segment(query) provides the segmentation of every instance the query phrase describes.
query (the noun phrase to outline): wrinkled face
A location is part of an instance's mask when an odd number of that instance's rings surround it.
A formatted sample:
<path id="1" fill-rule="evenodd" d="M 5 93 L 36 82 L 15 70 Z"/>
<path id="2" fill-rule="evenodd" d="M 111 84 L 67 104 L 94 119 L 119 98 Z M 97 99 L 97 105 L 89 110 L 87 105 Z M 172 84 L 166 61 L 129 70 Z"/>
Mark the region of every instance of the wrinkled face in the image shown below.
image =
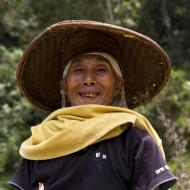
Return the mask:
<path id="1" fill-rule="evenodd" d="M 121 89 L 122 85 L 122 79 L 116 76 L 111 66 L 107 60 L 100 56 L 96 55 L 84 55 L 79 57 L 72 62 L 71 66 L 66 78 L 62 82 L 62 87 L 68 99 L 71 106 L 86 104 L 94 104 L 111 105 L 113 100 L 115 96 L 117 96 Z"/>

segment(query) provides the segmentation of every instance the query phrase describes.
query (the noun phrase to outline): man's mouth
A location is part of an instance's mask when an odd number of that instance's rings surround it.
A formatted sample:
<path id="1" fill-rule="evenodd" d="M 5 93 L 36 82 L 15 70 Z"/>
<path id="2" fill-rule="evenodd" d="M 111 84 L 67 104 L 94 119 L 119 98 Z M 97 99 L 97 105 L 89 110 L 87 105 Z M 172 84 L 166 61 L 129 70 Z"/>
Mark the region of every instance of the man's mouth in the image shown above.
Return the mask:
<path id="1" fill-rule="evenodd" d="M 101 93 L 85 93 L 79 92 L 79 95 L 83 97 L 92 98 L 98 97 L 97 96 Z"/>

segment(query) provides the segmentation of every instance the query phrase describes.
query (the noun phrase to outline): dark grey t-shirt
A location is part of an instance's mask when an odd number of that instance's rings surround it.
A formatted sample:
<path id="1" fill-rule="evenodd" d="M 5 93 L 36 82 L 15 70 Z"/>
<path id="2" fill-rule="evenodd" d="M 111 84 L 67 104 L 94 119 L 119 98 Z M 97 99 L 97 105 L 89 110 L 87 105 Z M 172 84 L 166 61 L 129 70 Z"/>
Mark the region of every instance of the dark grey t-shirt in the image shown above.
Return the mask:
<path id="1" fill-rule="evenodd" d="M 166 190 L 176 182 L 176 177 L 171 172 L 165 161 L 161 155 L 155 143 L 149 134 L 143 130 L 135 128 L 130 128 L 119 136 L 111 139 L 100 142 L 85 149 L 70 155 L 48 160 L 39 161 L 35 161 L 23 159 L 18 169 L 12 178 L 9 183 L 18 188 L 18 189 L 31 190 L 39 190 L 39 183 L 43 183 L 46 190 L 152 190 L 159 186 L 160 190 Z"/>

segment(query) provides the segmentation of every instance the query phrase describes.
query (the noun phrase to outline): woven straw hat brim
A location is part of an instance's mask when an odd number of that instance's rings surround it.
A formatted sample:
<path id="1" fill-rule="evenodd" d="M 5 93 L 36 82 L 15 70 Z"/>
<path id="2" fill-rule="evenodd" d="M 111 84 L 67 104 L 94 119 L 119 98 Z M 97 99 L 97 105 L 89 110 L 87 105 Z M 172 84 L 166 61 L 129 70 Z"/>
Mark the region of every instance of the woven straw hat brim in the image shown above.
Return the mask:
<path id="1" fill-rule="evenodd" d="M 47 111 L 52 111 L 61 108 L 60 82 L 65 65 L 74 57 L 83 53 L 98 51 L 105 52 L 112 55 L 114 57 L 119 61 L 125 84 L 125 89 L 126 99 L 128 107 L 132 109 L 150 100 L 162 90 L 168 80 L 171 68 L 169 59 L 167 55 L 159 45 L 148 37 L 131 30 L 121 27 L 109 24 L 92 21 L 80 20 L 74 20 L 72 21 L 63 21 L 50 26 L 36 37 L 27 47 L 17 67 L 17 82 L 19 87 L 22 92 L 28 99 L 31 103 Z"/>

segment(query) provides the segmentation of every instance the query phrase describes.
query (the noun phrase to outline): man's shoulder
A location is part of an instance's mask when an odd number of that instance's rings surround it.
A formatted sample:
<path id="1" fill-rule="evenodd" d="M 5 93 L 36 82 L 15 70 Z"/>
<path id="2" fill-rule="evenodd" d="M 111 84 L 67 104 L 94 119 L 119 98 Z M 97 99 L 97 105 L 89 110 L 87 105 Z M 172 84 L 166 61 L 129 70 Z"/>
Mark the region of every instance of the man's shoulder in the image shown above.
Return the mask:
<path id="1" fill-rule="evenodd" d="M 149 137 L 151 138 L 150 134 L 144 129 L 139 128 L 130 126 L 122 135 L 123 137 L 128 139 L 132 138 L 134 141 L 135 139 L 138 140 L 146 138 L 150 138 Z"/>

